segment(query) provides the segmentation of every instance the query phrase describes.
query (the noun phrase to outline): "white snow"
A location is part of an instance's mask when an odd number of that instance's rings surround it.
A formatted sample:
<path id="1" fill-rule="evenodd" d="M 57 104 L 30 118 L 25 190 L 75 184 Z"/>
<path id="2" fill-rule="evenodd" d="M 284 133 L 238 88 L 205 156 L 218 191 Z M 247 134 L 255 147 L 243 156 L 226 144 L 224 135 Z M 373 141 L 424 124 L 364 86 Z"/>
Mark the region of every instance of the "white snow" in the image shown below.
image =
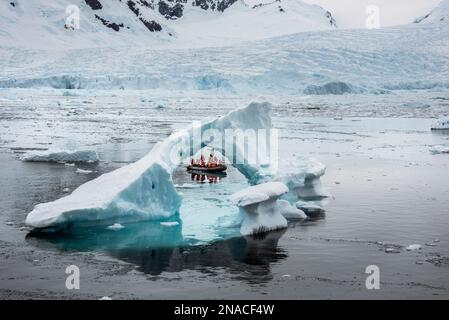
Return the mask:
<path id="1" fill-rule="evenodd" d="M 88 170 L 77 168 L 76 171 L 76 173 L 81 174 L 89 174 L 93 172 L 92 170 Z"/>
<path id="2" fill-rule="evenodd" d="M 125 228 L 124 226 L 118 223 L 115 223 L 115 224 L 108 226 L 107 229 L 110 230 L 117 231 L 122 229 Z"/>
<path id="3" fill-rule="evenodd" d="M 443 117 L 436 120 L 431 124 L 431 129 L 434 130 L 449 130 L 449 116 L 445 117 Z"/>
<path id="4" fill-rule="evenodd" d="M 449 153 L 449 146 L 439 145 L 435 145 L 437 146 L 433 146 L 428 150 L 433 154 L 444 154 Z"/>
<path id="5" fill-rule="evenodd" d="M 242 217 L 242 221 L 240 229 L 241 234 L 246 235 L 256 234 L 287 227 L 287 221 L 282 214 L 277 202 L 280 196 L 288 192 L 288 188 L 283 183 L 277 182 L 269 182 L 249 187 L 236 193 L 231 196 L 231 202 L 238 206 Z"/>
<path id="6" fill-rule="evenodd" d="M 412 251 L 419 250 L 423 247 L 421 245 L 417 244 L 412 244 L 406 247 L 407 252 L 408 251 Z"/>
<path id="7" fill-rule="evenodd" d="M 46 151 L 31 151 L 24 154 L 21 158 L 22 161 L 35 162 L 69 162 L 90 163 L 94 163 L 99 161 L 99 157 L 96 151 L 90 150 L 48 150 Z"/>
<path id="8" fill-rule="evenodd" d="M 161 225 L 170 227 L 171 226 L 175 226 L 179 225 L 179 222 L 175 221 L 171 222 L 162 222 L 160 223 Z"/>

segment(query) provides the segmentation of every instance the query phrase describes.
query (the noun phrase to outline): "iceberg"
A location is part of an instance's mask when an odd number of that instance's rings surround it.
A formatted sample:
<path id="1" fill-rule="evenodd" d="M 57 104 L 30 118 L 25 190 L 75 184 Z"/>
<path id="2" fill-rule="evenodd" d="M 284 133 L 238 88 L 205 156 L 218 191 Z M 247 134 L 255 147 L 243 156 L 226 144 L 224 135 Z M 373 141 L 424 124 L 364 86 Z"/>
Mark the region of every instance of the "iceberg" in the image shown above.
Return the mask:
<path id="1" fill-rule="evenodd" d="M 286 185 L 280 182 L 269 182 L 249 187 L 233 194 L 230 199 L 232 203 L 238 207 L 242 218 L 240 230 L 241 235 L 251 235 L 284 228 L 287 228 L 287 220 L 282 214 L 280 208 L 284 208 L 284 205 L 278 206 L 278 198 L 289 191 Z"/>
<path id="2" fill-rule="evenodd" d="M 73 150 L 48 150 L 44 151 L 32 151 L 28 152 L 21 156 L 21 161 L 34 162 L 66 162 L 91 163 L 95 163 L 99 161 L 99 158 L 97 152 L 92 150 L 79 150 L 77 151 Z"/>
<path id="3" fill-rule="evenodd" d="M 247 106 L 233 111 L 224 116 L 202 123 L 194 123 L 185 129 L 177 131 L 155 145 L 148 154 L 136 162 L 100 176 L 78 187 L 71 194 L 51 202 L 39 204 L 28 214 L 25 222 L 27 226 L 39 229 L 58 230 L 77 225 L 106 225 L 153 220 L 154 221 L 171 221 L 179 215 L 182 198 L 172 181 L 172 174 L 185 159 L 196 154 L 205 147 L 210 147 L 229 159 L 231 164 L 253 185 L 258 184 L 275 183 L 277 195 L 292 191 L 296 202 L 298 195 L 304 194 L 302 188 L 311 183 L 314 196 L 324 194 L 321 190 L 316 191 L 314 186 L 320 186 L 319 177 L 324 174 L 325 167 L 316 161 L 305 158 L 298 158 L 285 168 L 286 172 L 279 171 L 277 164 L 264 161 L 249 161 L 248 156 L 256 147 L 244 139 L 234 139 L 231 144 L 232 154 L 226 153 L 230 151 L 227 146 L 221 146 L 219 137 L 205 134 L 211 131 L 225 136 L 227 130 L 238 131 L 266 129 L 272 128 L 270 113 L 272 106 L 268 103 L 253 103 Z M 272 196 L 265 190 L 257 195 L 253 193 L 248 201 L 261 202 L 256 207 L 267 213 L 259 224 L 269 229 L 286 226 L 286 221 L 281 212 L 287 212 L 285 204 L 279 208 L 276 201 L 280 197 Z M 253 218 L 244 221 L 241 229 L 245 235 L 254 231 L 248 222 Z M 238 200 L 238 207 L 246 208 L 245 199 Z M 244 161 L 232 161 L 235 157 Z"/>
<path id="4" fill-rule="evenodd" d="M 431 130 L 449 130 L 449 116 L 445 117 L 443 117 L 436 120 L 431 124 Z"/>
<path id="5" fill-rule="evenodd" d="M 292 206 L 287 200 L 277 200 L 277 205 L 279 210 L 282 215 L 283 216 L 288 220 L 302 219 L 307 218 L 307 215 L 301 210 Z"/>
<path id="6" fill-rule="evenodd" d="M 74 223 L 97 223 L 114 220 L 122 222 L 161 219 L 166 219 L 179 213 L 181 202 L 181 197 L 177 192 L 172 180 L 172 174 L 185 158 L 194 154 L 203 147 L 210 145 L 215 145 L 212 136 L 207 139 L 192 139 L 198 131 L 202 132 L 212 129 L 222 133 L 227 129 L 271 129 L 271 119 L 270 115 L 271 107 L 270 103 L 251 103 L 247 107 L 238 109 L 226 115 L 205 123 L 197 127 L 193 125 L 186 129 L 175 132 L 163 141 L 156 144 L 148 154 L 136 162 L 100 176 L 80 186 L 69 195 L 52 202 L 38 204 L 28 215 L 25 222 L 28 226 L 36 228 L 62 228 L 67 227 Z M 257 180 L 262 169 L 262 165 L 246 162 L 234 166 L 249 180 Z M 246 145 L 236 145 L 236 156 L 243 157 Z M 224 154 L 226 150 L 217 150 Z"/>

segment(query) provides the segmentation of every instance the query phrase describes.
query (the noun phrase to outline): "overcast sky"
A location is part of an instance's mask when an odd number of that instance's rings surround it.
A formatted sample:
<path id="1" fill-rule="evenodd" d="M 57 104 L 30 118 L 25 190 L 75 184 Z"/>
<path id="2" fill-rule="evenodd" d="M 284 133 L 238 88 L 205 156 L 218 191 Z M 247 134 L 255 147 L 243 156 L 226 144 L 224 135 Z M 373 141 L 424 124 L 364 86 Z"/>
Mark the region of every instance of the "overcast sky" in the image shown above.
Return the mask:
<path id="1" fill-rule="evenodd" d="M 424 15 L 431 11 L 442 0 L 302 0 L 308 3 L 318 4 L 331 12 L 337 21 L 340 28 L 354 28 L 365 27 L 365 23 L 367 16 L 365 12 L 367 6 L 372 5 L 378 6 L 380 10 L 380 23 L 381 27 L 385 26 L 389 26 L 409 23 L 417 17 Z"/>

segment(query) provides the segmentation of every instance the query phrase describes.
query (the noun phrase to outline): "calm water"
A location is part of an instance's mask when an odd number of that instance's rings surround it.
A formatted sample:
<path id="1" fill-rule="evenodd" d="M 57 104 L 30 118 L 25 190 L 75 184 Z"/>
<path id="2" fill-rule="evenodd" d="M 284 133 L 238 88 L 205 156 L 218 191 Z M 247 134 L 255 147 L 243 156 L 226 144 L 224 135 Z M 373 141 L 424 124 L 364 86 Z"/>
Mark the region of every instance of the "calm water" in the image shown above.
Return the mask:
<path id="1" fill-rule="evenodd" d="M 94 298 L 106 295 L 121 298 L 305 298 L 449 298 L 449 154 L 433 155 L 428 150 L 432 145 L 449 145 L 449 133 L 429 131 L 430 119 L 408 118 L 325 118 L 296 116 L 297 110 L 292 107 L 290 115 L 275 108 L 274 126 L 281 129 L 280 153 L 285 160 L 297 153 L 314 157 L 327 165 L 327 171 L 322 181 L 333 196 L 319 203 L 325 207 L 325 214 L 317 218 L 291 222 L 288 229 L 258 237 L 240 237 L 236 223 L 237 209 L 229 203 L 229 195 L 247 185 L 242 176 L 231 168 L 226 176 L 211 182 L 198 180 L 181 167 L 175 172 L 174 181 L 184 198 L 177 224 L 162 224 L 158 222 L 127 224 L 124 229 L 117 231 L 107 230 L 105 226 L 77 229 L 68 234 L 34 234 L 22 228 L 25 217 L 35 204 L 56 199 L 64 195 L 64 188 L 73 189 L 94 177 L 136 160 L 148 152 L 154 143 L 186 123 L 177 110 L 143 112 L 142 109 L 118 115 L 123 106 L 119 105 L 99 112 L 84 111 L 81 115 L 63 116 L 56 106 L 30 111 L 27 106 L 0 114 L 1 147 L 0 152 L 1 167 L 0 248 L 0 292 L 3 297 L 64 297 L 69 296 Z M 23 163 L 16 157 L 27 148 L 46 148 L 50 145 L 70 144 L 91 146 L 99 152 L 102 162 L 94 166 L 80 166 L 95 172 L 85 175 L 75 174 L 75 168 L 58 164 Z M 68 293 L 64 288 L 64 268 L 70 264 L 79 265 L 83 276 L 82 289 L 76 293 Z M 381 273 L 381 290 L 374 292 L 365 289 L 365 267 L 373 264 L 379 266 Z M 423 245 L 420 251 L 408 251 L 404 248 L 415 243 Z M 387 253 L 385 249 L 394 249 L 394 253 Z"/>

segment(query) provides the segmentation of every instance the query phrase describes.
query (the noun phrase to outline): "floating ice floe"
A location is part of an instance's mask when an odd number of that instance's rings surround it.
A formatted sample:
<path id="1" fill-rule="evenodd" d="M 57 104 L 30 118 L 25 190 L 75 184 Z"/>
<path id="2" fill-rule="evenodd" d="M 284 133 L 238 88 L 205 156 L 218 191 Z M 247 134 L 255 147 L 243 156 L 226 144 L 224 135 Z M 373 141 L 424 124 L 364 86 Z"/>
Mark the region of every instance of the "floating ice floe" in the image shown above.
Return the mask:
<path id="1" fill-rule="evenodd" d="M 431 124 L 431 130 L 449 130 L 449 116 L 445 117 L 443 117 L 436 120 Z"/>
<path id="2" fill-rule="evenodd" d="M 88 170 L 77 168 L 76 171 L 76 173 L 81 174 L 89 174 L 93 172 L 92 170 Z"/>
<path id="3" fill-rule="evenodd" d="M 175 132 L 167 138 L 156 144 L 148 154 L 136 162 L 100 176 L 80 186 L 69 195 L 55 201 L 36 205 L 26 218 L 26 225 L 35 228 L 64 228 L 75 223 L 101 224 L 106 221 L 125 222 L 149 220 L 166 220 L 178 214 L 181 203 L 181 195 L 177 192 L 172 180 L 172 174 L 185 158 L 189 157 L 208 145 L 225 156 L 227 151 L 219 148 L 213 136 L 194 140 L 196 134 L 212 129 L 224 136 L 227 129 L 240 130 L 271 129 L 271 105 L 267 103 L 251 103 L 247 107 L 236 110 L 214 120 Z M 278 171 L 269 164 L 249 161 L 230 163 L 252 184 L 273 181 L 286 181 L 295 193 L 305 186 L 320 189 L 319 177 L 324 173 L 324 166 L 313 160 L 302 158 L 294 166 Z M 286 226 L 286 219 L 280 214 L 275 200 L 258 198 L 265 203 L 260 205 L 261 210 L 269 213 L 270 207 L 279 214 L 268 214 L 265 224 L 268 228 Z M 249 148 L 256 148 L 243 139 L 235 139 L 232 146 L 235 157 L 245 160 Z M 252 232 L 251 228 L 246 229 L 246 223 L 242 228 L 244 233 Z M 283 193 L 289 191 L 287 186 L 281 183 Z M 239 201 L 239 206 L 243 206 L 243 202 Z M 289 170 L 283 174 L 282 170 Z M 318 193 L 313 191 L 314 196 Z"/>
<path id="4" fill-rule="evenodd" d="M 76 151 L 66 150 L 48 150 L 44 151 L 32 151 L 28 152 L 21 156 L 21 161 L 34 162 L 66 162 L 89 163 L 95 163 L 99 161 L 99 157 L 96 151 L 90 150 L 80 150 Z"/>
<path id="5" fill-rule="evenodd" d="M 320 206 L 316 204 L 302 201 L 299 201 L 295 203 L 296 208 L 297 208 L 303 211 L 308 216 L 315 216 L 324 213 L 324 209 Z"/>
<path id="6" fill-rule="evenodd" d="M 406 248 L 407 251 L 412 251 L 419 250 L 423 247 L 421 245 L 417 244 L 412 244 L 407 247 Z"/>
<path id="7" fill-rule="evenodd" d="M 278 208 L 281 213 L 287 220 L 294 219 L 302 219 L 307 217 L 307 215 L 301 210 L 292 206 L 287 200 L 278 200 L 277 203 Z"/>
<path id="8" fill-rule="evenodd" d="M 449 146 L 438 145 L 437 146 L 433 146 L 428 150 L 433 154 L 440 154 L 449 153 Z"/>
<path id="9" fill-rule="evenodd" d="M 110 230 L 117 231 L 122 229 L 125 228 L 124 226 L 118 223 L 115 223 L 115 224 L 108 226 L 107 229 Z"/>
<path id="10" fill-rule="evenodd" d="M 287 221 L 282 214 L 280 209 L 285 207 L 283 205 L 279 206 L 277 202 L 280 196 L 287 193 L 288 189 L 286 185 L 280 182 L 269 182 L 249 187 L 236 193 L 231 196 L 231 202 L 237 206 L 238 206 L 243 218 L 240 229 L 242 235 L 249 235 L 274 230 L 287 227 Z"/>

